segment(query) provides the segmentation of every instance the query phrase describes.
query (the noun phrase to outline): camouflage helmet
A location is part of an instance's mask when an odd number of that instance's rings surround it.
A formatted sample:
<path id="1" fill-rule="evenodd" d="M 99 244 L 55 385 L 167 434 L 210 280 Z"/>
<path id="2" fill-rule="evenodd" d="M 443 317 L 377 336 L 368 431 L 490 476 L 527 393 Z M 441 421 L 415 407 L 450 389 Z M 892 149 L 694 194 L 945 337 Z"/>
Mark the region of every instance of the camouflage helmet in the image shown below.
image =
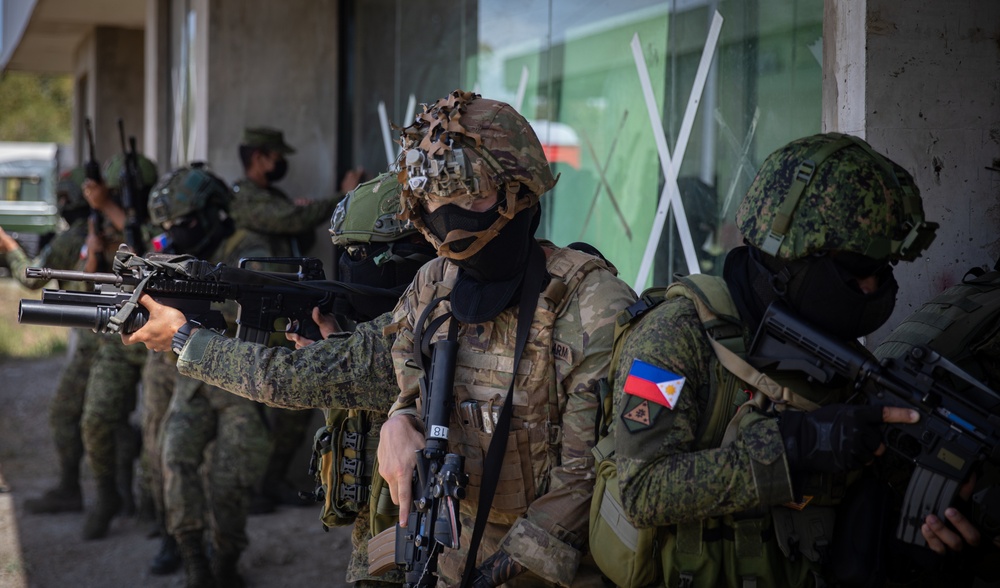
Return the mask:
<path id="1" fill-rule="evenodd" d="M 358 243 L 392 242 L 417 232 L 412 223 L 399 219 L 401 187 L 394 173 L 384 172 L 373 179 L 359 185 L 345 196 L 335 209 L 331 218 L 330 234 L 334 245 L 341 246 Z"/>
<path id="2" fill-rule="evenodd" d="M 224 182 L 200 164 L 193 164 L 189 167 L 183 167 L 163 176 L 152 188 L 149 195 L 148 206 L 151 221 L 159 225 L 203 210 L 212 206 L 228 211 L 229 197 L 229 190 Z"/>
<path id="3" fill-rule="evenodd" d="M 58 207 L 62 214 L 84 209 L 89 207 L 89 203 L 85 200 L 82 189 L 82 184 L 86 178 L 85 169 L 81 166 L 61 174 L 56 186 L 56 192 Z"/>
<path id="4" fill-rule="evenodd" d="M 826 133 L 795 140 L 770 154 L 762 165 L 736 213 L 736 223 L 747 243 L 781 260 L 794 260 L 822 251 L 844 251 L 860 254 L 879 261 L 914 260 L 933 240 L 937 224 L 925 222 L 920 195 L 911 175 L 903 168 L 877 153 L 864 141 L 856 137 L 835 133 Z"/>
<path id="5" fill-rule="evenodd" d="M 541 144 L 527 120 L 508 104 L 484 98 L 477 94 L 457 90 L 431 105 L 423 105 L 423 111 L 412 124 L 404 128 L 401 135 L 402 157 L 398 181 L 403 185 L 401 197 L 401 218 L 412 222 L 437 249 L 440 255 L 460 260 L 473 256 L 518 213 L 535 206 L 540 196 L 556 184 Z M 429 200 L 444 204 L 485 198 L 494 189 L 499 190 L 500 216 L 488 230 L 475 232 L 452 230 L 442 241 L 427 228 L 421 218 L 423 202 Z M 460 252 L 451 251 L 451 244 L 458 240 L 466 241 L 474 236 L 476 241 Z"/>
<path id="6" fill-rule="evenodd" d="M 118 153 L 106 162 L 103 170 L 103 174 L 106 185 L 109 189 L 117 189 L 120 187 L 123 170 L 124 154 Z M 139 180 L 142 188 L 148 188 L 157 182 L 158 172 L 155 163 L 141 154 L 137 154 L 139 173 Z"/>

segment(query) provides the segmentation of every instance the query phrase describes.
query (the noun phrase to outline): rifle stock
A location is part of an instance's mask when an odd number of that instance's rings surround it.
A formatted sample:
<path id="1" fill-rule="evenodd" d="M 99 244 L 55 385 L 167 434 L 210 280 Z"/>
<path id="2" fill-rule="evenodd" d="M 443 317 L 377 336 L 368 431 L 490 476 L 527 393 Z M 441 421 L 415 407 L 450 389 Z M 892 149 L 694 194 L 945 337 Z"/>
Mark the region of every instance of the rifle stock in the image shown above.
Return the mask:
<path id="1" fill-rule="evenodd" d="M 891 423 L 885 425 L 885 445 L 915 465 L 910 477 L 896 534 L 902 541 L 918 545 L 926 544 L 920 529 L 927 515 L 934 514 L 945 521 L 944 512 L 976 465 L 987 460 L 1000 464 L 1000 395 L 930 348 L 916 346 L 904 357 L 879 360 L 802 321 L 781 304 L 775 302 L 768 309 L 748 353 L 748 361 L 759 369 L 791 370 L 803 373 L 819 383 L 828 384 L 841 377 L 864 393 L 871 404 L 910 408 L 920 412 L 920 420 L 913 424 Z"/>

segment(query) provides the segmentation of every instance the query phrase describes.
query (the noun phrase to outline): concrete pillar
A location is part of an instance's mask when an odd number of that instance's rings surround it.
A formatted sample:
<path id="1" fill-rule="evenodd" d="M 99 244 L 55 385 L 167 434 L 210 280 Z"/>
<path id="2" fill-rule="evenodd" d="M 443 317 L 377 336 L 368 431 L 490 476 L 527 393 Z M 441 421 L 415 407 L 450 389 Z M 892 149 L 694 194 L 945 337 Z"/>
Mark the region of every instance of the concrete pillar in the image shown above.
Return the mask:
<path id="1" fill-rule="evenodd" d="M 161 173 L 168 171 L 170 152 L 170 109 L 172 105 L 170 79 L 170 0 L 147 0 L 145 38 L 145 98 L 144 145 L 140 148 L 146 156 L 157 162 Z"/>
<path id="2" fill-rule="evenodd" d="M 122 152 L 117 123 L 120 117 L 125 123 L 126 137 L 135 136 L 140 150 L 144 144 L 145 127 L 144 116 L 144 35 L 143 30 L 112 27 L 97 27 L 82 43 L 76 54 L 76 78 L 79 85 L 77 103 L 83 117 L 90 117 L 93 123 L 97 158 L 103 163 L 115 154 Z M 86 137 L 81 135 L 79 145 L 84 159 L 90 156 L 86 146 Z M 80 111 L 74 117 L 78 133 L 82 133 L 83 124 Z"/>
<path id="3" fill-rule="evenodd" d="M 338 2 L 334 0 L 289 0 L 279 3 L 268 0 L 205 0 L 207 7 L 207 26 L 203 26 L 206 59 L 204 103 L 206 110 L 206 156 L 215 171 L 232 183 L 244 173 L 238 157 L 238 145 L 244 128 L 248 126 L 271 126 L 284 130 L 286 141 L 298 151 L 289 157 L 289 174 L 278 186 L 293 197 L 318 198 L 334 195 L 344 170 L 337 169 L 338 49 Z M 317 254 L 326 261 L 331 261 L 328 227 L 324 225 L 317 228 Z"/>
<path id="4" fill-rule="evenodd" d="M 836 64 L 824 80 L 824 129 L 860 134 L 877 150 L 911 171 L 920 189 L 927 219 L 941 224 L 936 240 L 920 260 L 899 265 L 895 272 L 901 286 L 895 313 L 885 327 L 869 338 L 876 342 L 921 303 L 961 279 L 970 266 L 992 266 L 1000 255 L 1000 140 L 1000 34 L 1000 3 L 971 0 L 954 0 L 944 3 L 933 0 L 866 0 L 827 0 L 824 46 L 835 54 L 824 58 L 825 65 Z"/>

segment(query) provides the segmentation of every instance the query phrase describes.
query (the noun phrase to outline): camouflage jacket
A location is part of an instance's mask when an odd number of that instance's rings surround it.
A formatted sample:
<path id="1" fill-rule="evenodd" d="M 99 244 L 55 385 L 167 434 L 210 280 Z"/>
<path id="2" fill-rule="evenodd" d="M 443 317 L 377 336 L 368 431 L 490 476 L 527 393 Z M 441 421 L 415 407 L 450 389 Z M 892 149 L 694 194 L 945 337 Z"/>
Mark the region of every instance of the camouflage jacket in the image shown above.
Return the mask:
<path id="1" fill-rule="evenodd" d="M 220 335 L 206 329 L 199 329 L 190 338 L 177 362 L 181 374 L 199 379 L 246 398 L 272 406 L 287 408 L 355 408 L 387 412 L 399 393 L 394 377 L 390 353 L 392 340 L 383 334 L 383 329 L 389 322 L 391 314 L 387 313 L 369 322 L 360 323 L 352 333 L 337 334 L 299 350 L 247 343 Z"/>
<path id="2" fill-rule="evenodd" d="M 252 181 L 245 178 L 235 183 L 232 189 L 232 200 L 230 204 L 230 213 L 237 227 L 259 234 L 267 238 L 275 256 L 304 255 L 304 241 L 311 241 L 311 232 L 316 226 L 329 221 L 336 206 L 342 196 L 314 201 L 304 206 L 297 205 L 281 190 L 273 186 L 262 188 Z"/>
<path id="3" fill-rule="evenodd" d="M 612 424 L 622 501 L 627 516 L 636 527 L 657 527 L 744 511 L 760 506 L 770 506 L 792 500 L 792 484 L 776 419 L 770 418 L 754 419 L 741 429 L 735 441 L 727 447 L 695 448 L 702 420 L 713 413 L 708 404 L 717 360 L 692 302 L 684 297 L 663 302 L 648 313 L 623 342 L 619 363 L 614 369 L 614 419 Z M 672 409 L 624 392 L 623 387 L 635 359 L 684 378 Z"/>
<path id="4" fill-rule="evenodd" d="M 74 223 L 66 230 L 56 234 L 34 259 L 29 259 L 23 250 L 19 248 L 6 253 L 6 259 L 13 277 L 28 289 L 39 289 L 44 287 L 48 280 L 32 279 L 25 278 L 25 267 L 44 267 L 65 270 L 75 270 L 81 267 L 81 250 L 86 240 L 87 232 L 87 222 L 85 218 Z M 81 290 L 85 287 L 79 283 L 60 282 L 60 288 L 67 289 Z"/>
<path id="5" fill-rule="evenodd" d="M 502 491 L 506 478 L 502 472 L 489 520 L 504 536 L 497 538 L 500 548 L 530 571 L 549 582 L 568 586 L 575 576 L 588 536 L 587 516 L 594 483 L 592 447 L 597 410 L 597 386 L 609 368 L 616 313 L 635 301 L 634 293 L 608 267 L 595 258 L 576 251 L 551 247 L 546 250 L 548 272 L 573 285 L 553 310 L 548 290 L 541 295 L 519 370 L 505 471 L 512 462 L 511 450 L 520 455 L 520 478 L 525 490 L 512 494 Z M 489 323 L 460 326 L 455 392 L 456 402 L 473 397 L 482 406 L 499 405 L 510 384 L 518 307 L 508 308 Z M 392 412 L 415 414 L 419 411 L 419 372 L 406 363 L 414 354 L 414 324 L 431 298 L 449 291 L 457 276 L 457 266 L 440 257 L 424 265 L 394 311 L 392 329 L 398 329 L 392 354 L 401 393 Z M 467 468 L 481 461 L 492 435 L 485 429 L 470 430 L 453 416 L 451 428 L 456 450 L 466 453 Z M 461 503 L 463 515 L 473 516 L 477 509 L 478 487 L 470 480 L 469 495 Z M 429 320 L 451 309 L 447 300 L 431 313 Z M 440 563 L 443 576 L 455 572 L 453 562 Z M 525 496 L 525 505 L 507 504 L 507 497 Z M 560 263 L 573 268 L 567 276 L 555 268 Z M 462 534 L 463 549 L 467 549 L 468 534 Z M 547 434 L 558 429 L 562 436 Z"/>

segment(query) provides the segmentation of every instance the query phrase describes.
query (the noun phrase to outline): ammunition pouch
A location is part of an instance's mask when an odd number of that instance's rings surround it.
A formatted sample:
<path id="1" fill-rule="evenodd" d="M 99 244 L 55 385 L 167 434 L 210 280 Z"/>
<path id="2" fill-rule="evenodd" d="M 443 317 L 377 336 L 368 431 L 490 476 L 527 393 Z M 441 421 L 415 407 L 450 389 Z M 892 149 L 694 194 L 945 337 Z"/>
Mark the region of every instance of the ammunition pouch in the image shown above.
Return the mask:
<path id="1" fill-rule="evenodd" d="M 326 426 L 319 428 L 314 436 L 313 455 L 310 464 L 310 473 L 316 476 L 317 485 L 315 499 L 324 503 L 320 519 L 326 527 L 343 526 L 353 523 L 362 505 L 368 503 L 377 445 L 369 435 L 370 421 L 363 411 L 330 409 Z"/>

